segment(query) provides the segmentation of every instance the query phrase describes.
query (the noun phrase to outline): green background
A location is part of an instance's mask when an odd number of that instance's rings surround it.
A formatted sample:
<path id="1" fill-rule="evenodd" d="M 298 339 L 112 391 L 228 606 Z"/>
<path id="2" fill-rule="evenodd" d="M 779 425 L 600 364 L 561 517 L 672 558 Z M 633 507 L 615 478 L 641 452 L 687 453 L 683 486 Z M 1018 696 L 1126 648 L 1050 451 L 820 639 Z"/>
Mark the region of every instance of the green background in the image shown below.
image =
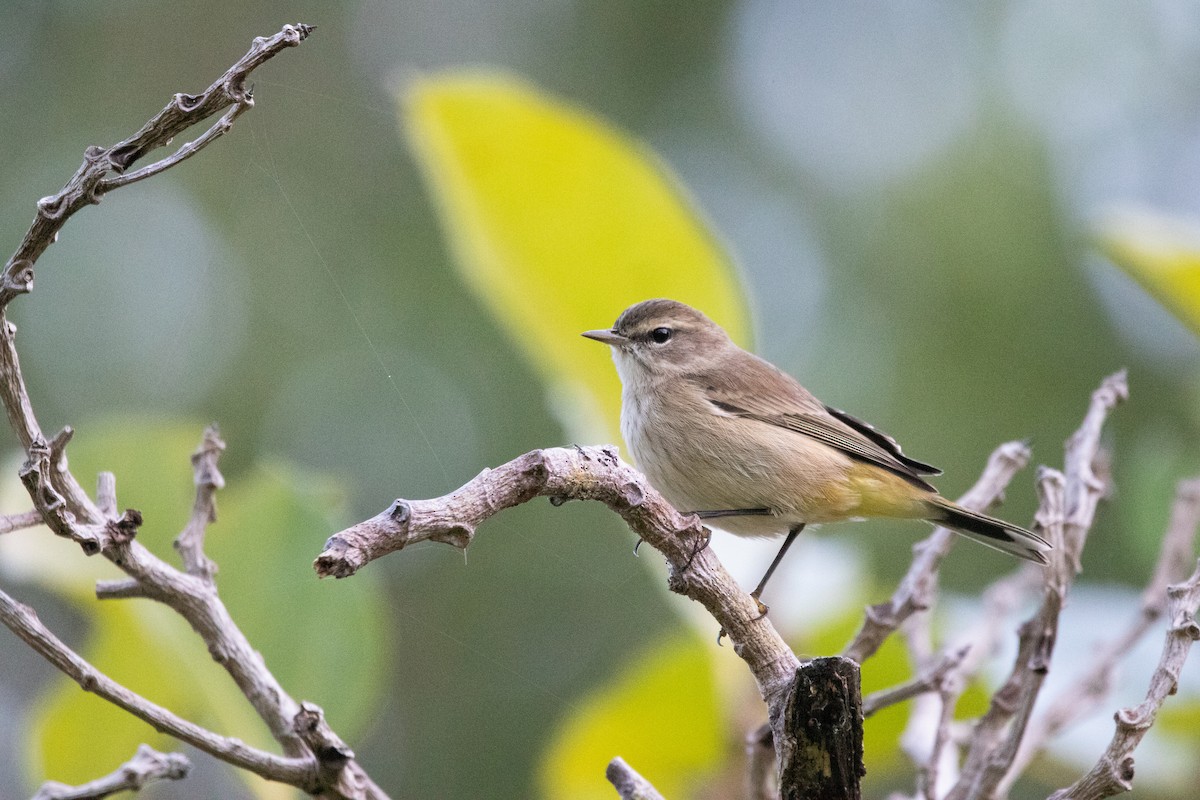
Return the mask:
<path id="1" fill-rule="evenodd" d="M 261 3 L 5 2 L 0 10 L 0 241 L 10 253 L 32 217 L 34 200 L 60 188 L 89 144 L 109 144 L 128 135 L 178 91 L 198 92 L 247 49 L 250 38 L 299 20 L 319 27 L 309 42 L 276 58 L 253 76 L 257 106 L 222 140 L 187 164 L 82 211 L 38 264 L 36 290 L 10 309 L 34 404 L 47 431 L 74 424 L 79 439 L 147 416 L 180 424 L 218 420 L 230 447 L 223 466 L 231 486 L 252 479 L 258 462 L 282 461 L 341 487 L 335 519 L 288 529 L 290 557 L 306 566 L 331 530 L 383 509 L 393 498 L 443 495 L 484 468 L 533 448 L 570 443 L 532 368 L 456 273 L 427 192 L 398 124 L 393 91 L 415 73 L 465 65 L 503 67 L 651 145 L 671 165 L 736 259 L 754 312 L 756 348 L 831 403 L 876 423 L 947 473 L 938 486 L 951 497 L 968 487 L 995 443 L 1030 436 L 1037 459 L 1054 464 L 1100 378 L 1128 366 L 1132 396 L 1109 429 L 1117 490 L 1084 557 L 1083 633 L 1062 650 L 1085 659 L 1092 632 L 1123 618 L 1151 567 L 1176 480 L 1198 469 L 1197 341 L 1094 249 L 1093 234 L 1110 207 L 1136 205 L 1194 217 L 1200 208 L 1200 4 L 1193 2 L 810 3 L 468 2 Z M 632 656 L 679 629 L 683 600 L 665 595 L 658 559 L 630 557 L 632 536 L 600 508 L 531 503 L 485 525 L 467 560 L 448 547 L 420 546 L 372 566 L 392 653 L 371 718 L 333 721 L 357 728 L 352 744 L 374 778 L 400 798 L 533 796 L 539 761 L 555 727 Z M 51 671 L 5 631 L 0 633 L 0 711 L 13 723 L 0 732 L 0 797 L 27 795 L 46 776 L 25 764 L 24 732 Z M 921 528 L 873 523 L 826 531 L 857 556 L 863 601 L 883 599 Z M 1016 796 L 1031 797 L 1069 781 L 1106 740 L 1112 703 L 1089 723 L 1098 735 L 1069 747 Z M 72 644 L 87 639 L 88 616 L 39 587 L 4 576 L 5 588 L 31 604 Z M 1007 564 L 959 547 L 944 568 L 944 585 L 967 597 Z M 247 792 L 198 755 L 196 783 L 154 788 L 155 798 Z M 1029 472 L 1009 492 L 1004 513 L 1028 523 L 1035 503 Z M 902 763 L 881 754 L 873 788 L 907 785 Z M 338 671 L 322 660 L 303 686 L 338 685 Z M 1126 703 L 1144 687 L 1145 666 L 1130 675 Z M 1198 695 L 1193 664 L 1176 704 Z M 128 447 L 152 447 L 134 421 Z M 1135 795 L 1157 797 L 1150 768 Z M 1174 758 L 1179 784 L 1195 764 Z"/>

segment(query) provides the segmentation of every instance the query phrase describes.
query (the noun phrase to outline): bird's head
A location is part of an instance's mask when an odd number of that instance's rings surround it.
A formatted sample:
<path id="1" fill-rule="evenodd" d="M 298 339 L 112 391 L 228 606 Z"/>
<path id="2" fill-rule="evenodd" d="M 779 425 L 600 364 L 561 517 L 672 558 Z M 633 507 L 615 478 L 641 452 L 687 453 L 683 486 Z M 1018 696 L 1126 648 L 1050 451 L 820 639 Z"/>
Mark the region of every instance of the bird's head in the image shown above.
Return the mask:
<path id="1" fill-rule="evenodd" d="M 698 372 L 706 369 L 731 347 L 736 347 L 723 329 L 698 310 L 677 301 L 666 299 L 651 299 L 636 304 L 623 311 L 611 329 L 585 331 L 582 336 L 610 345 L 622 382 Z"/>

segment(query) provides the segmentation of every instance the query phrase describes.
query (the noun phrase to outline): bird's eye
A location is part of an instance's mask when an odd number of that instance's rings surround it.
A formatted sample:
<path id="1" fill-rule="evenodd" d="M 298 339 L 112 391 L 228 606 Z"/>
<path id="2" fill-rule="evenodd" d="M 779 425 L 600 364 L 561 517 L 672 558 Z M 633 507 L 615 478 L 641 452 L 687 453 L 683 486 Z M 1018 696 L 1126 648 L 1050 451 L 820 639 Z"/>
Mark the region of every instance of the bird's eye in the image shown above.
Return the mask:
<path id="1" fill-rule="evenodd" d="M 650 334 L 650 337 L 653 342 L 657 344 L 664 344 L 671 339 L 673 332 L 671 328 L 667 327 L 659 327 L 652 330 Z"/>

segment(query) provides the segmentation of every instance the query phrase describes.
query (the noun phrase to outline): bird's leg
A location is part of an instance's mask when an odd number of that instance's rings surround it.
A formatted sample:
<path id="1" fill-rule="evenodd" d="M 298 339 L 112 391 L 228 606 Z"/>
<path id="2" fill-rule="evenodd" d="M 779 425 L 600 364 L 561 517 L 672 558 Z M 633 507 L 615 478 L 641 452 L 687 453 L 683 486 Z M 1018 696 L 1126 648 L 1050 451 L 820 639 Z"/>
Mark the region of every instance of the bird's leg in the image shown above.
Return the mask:
<path id="1" fill-rule="evenodd" d="M 770 608 L 761 601 L 761 596 L 769 580 L 776 569 L 781 562 L 790 546 L 804 528 L 805 524 L 801 523 L 790 529 L 781 547 L 756 588 L 751 593 L 751 597 L 757 602 L 760 613 L 760 618 L 765 617 Z"/>

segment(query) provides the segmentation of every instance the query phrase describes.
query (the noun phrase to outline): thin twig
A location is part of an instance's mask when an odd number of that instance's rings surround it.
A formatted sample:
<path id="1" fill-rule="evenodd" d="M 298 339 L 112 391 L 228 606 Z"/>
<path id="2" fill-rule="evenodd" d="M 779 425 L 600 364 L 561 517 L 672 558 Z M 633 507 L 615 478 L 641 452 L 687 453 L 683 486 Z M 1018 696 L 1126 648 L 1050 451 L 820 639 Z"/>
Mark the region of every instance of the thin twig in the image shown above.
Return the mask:
<path id="1" fill-rule="evenodd" d="M 951 731 L 955 706 L 965 684 L 960 680 L 955 682 L 945 681 L 939 687 L 936 697 L 939 710 L 934 739 L 928 760 L 918 771 L 918 787 L 925 800 L 935 800 L 942 795 L 943 787 L 952 785 L 957 773 L 957 748 L 952 748 Z"/>
<path id="2" fill-rule="evenodd" d="M 231 130 L 234 122 L 241 114 L 253 107 L 252 93 L 247 89 L 239 87 L 237 92 L 229 95 L 235 104 L 212 126 L 196 139 L 181 145 L 177 151 L 168 157 L 131 172 L 102 180 L 97 188 L 98 195 L 156 175 L 176 165 L 199 152 L 203 148 Z"/>
<path id="3" fill-rule="evenodd" d="M 1028 765 L 1051 739 L 1092 711 L 1110 694 L 1118 664 L 1166 612 L 1168 585 L 1181 580 L 1193 559 L 1193 545 L 1200 522 L 1200 477 L 1179 482 L 1170 519 L 1153 575 L 1143 594 L 1140 611 L 1124 630 L 1104 646 L 1091 661 L 1088 670 L 1062 691 L 1046 709 L 1032 720 L 1012 766 L 997 790 L 998 796 L 1005 796 Z"/>
<path id="4" fill-rule="evenodd" d="M 1058 618 L 1074 573 L 1075 555 L 1064 542 L 1064 477 L 1057 471 L 1043 467 L 1039 469 L 1038 489 L 1041 500 L 1037 517 L 1037 527 L 1053 546 L 1044 575 L 1043 601 L 1034 615 L 1020 627 L 1018 652 L 1008 678 L 993 696 L 987 711 L 975 726 L 959 779 L 947 796 L 947 800 L 965 800 L 969 798 L 989 798 L 1011 764 L 1048 669 L 1056 640 Z"/>
<path id="5" fill-rule="evenodd" d="M 37 526 L 42 523 L 41 515 L 35 508 L 29 511 L 8 515 L 0 515 L 0 535 Z"/>
<path id="6" fill-rule="evenodd" d="M 42 624 L 35 612 L 0 589 L 0 620 L 28 645 L 83 688 L 127 711 L 155 728 L 232 764 L 271 780 L 279 780 L 304 788 L 316 788 L 317 761 L 311 755 L 303 758 L 282 757 L 250 747 L 238 740 L 220 736 L 184 719 L 140 696 L 111 679 L 69 648 Z"/>
<path id="7" fill-rule="evenodd" d="M 97 800 L 124 791 L 139 791 L 149 783 L 159 780 L 178 780 L 186 777 L 191 767 L 190 761 L 183 754 L 177 753 L 164 754 L 142 743 L 131 759 L 108 775 L 79 786 L 71 786 L 50 780 L 42 785 L 31 800 Z"/>
<path id="8" fill-rule="evenodd" d="M 1107 416 L 1128 394 L 1123 371 L 1107 377 L 1093 393 L 1082 424 L 1067 442 L 1064 460 L 1065 475 L 1044 467 L 1039 470 L 1038 487 L 1041 498 L 1036 522 L 1054 547 L 1044 572 L 1043 600 L 1035 614 L 1020 627 L 1017 657 L 1007 679 L 993 697 L 988 710 L 975 727 L 959 779 L 947 796 L 947 800 L 974 800 L 991 797 L 1014 760 L 1049 666 L 1057 637 L 1058 621 L 1068 591 L 1079 569 L 1080 556 L 1098 504 L 1107 489 L 1107 483 L 1096 476 L 1093 466 L 1100 451 L 1100 438 Z"/>
<path id="9" fill-rule="evenodd" d="M 40 516 L 55 534 L 76 541 L 88 555 L 101 553 L 125 572 L 129 580 L 99 584 L 99 594 L 110 597 L 145 597 L 164 603 L 180 614 L 203 639 L 211 655 L 229 674 L 284 750 L 284 756 L 257 762 L 259 774 L 334 798 L 379 798 L 385 796 L 338 747 L 315 751 L 296 726 L 305 708 L 288 695 L 230 616 L 211 579 L 212 567 L 202 555 L 200 534 L 189 530 L 183 538 L 183 555 L 188 572 L 181 572 L 161 560 L 134 539 L 142 522 L 140 513 L 130 508 L 117 517 L 114 492 L 102 491 L 98 502 L 93 502 L 67 467 L 65 448 L 73 431 L 68 427 L 48 442 L 34 414 L 15 347 L 15 328 L 4 316 L 4 308 L 17 296 L 32 290 L 34 264 L 73 214 L 85 205 L 97 203 L 106 192 L 174 166 L 228 130 L 230 123 L 254 102 L 245 84 L 251 72 L 276 54 L 303 41 L 313 29 L 309 25 L 286 25 L 273 36 L 256 38 L 250 50 L 200 95 L 179 94 L 133 135 L 108 148 L 92 147 L 85 151 L 84 162 L 60 192 L 38 202 L 34 220 L 0 277 L 0 396 L 10 423 L 27 455 L 19 474 Z M 233 106 L 232 110 L 203 135 L 168 158 L 128 175 L 125 171 L 146 154 L 169 143 L 176 135 Z M 211 494 L 220 482 L 207 454 L 197 467 L 198 493 L 194 524 L 211 517 Z M 89 681 L 97 680 L 91 671 L 80 671 L 87 663 L 57 643 L 40 651 L 57 666 Z M 208 750 L 238 766 L 249 749 L 237 742 L 233 748 L 218 738 Z M 114 683 L 106 696 L 124 707 L 137 697 Z M 189 734 L 203 739 L 208 732 L 191 728 Z"/>
<path id="10" fill-rule="evenodd" d="M 219 435 L 218 427 L 214 424 L 206 428 L 199 446 L 192 456 L 193 473 L 196 492 L 192 515 L 184 529 L 176 539 L 174 544 L 188 573 L 211 582 L 217 566 L 204 554 L 204 540 L 207 526 L 216 520 L 215 493 L 224 486 L 224 479 L 218 468 L 217 462 L 226 445 Z"/>
<path id="11" fill-rule="evenodd" d="M 962 663 L 971 650 L 970 644 L 953 649 L 959 665 L 943 674 L 938 682 L 936 694 L 925 693 L 915 696 L 900 744 L 916 767 L 917 798 L 934 800 L 957 779 L 957 753 L 948 732 L 954 704 L 965 682 L 962 677 Z M 930 613 L 917 613 L 908 617 L 898 628 L 915 670 L 925 672 L 937 667 L 934 657 L 934 647 Z"/>
<path id="12" fill-rule="evenodd" d="M 185 151 L 123 178 L 109 178 L 110 172 L 120 175 L 147 153 L 167 144 L 175 137 L 194 125 L 232 106 L 244 110 L 254 104 L 245 82 L 252 71 L 283 50 L 300 44 L 313 30 L 312 26 L 298 24 L 285 26 L 272 37 L 256 37 L 250 50 L 200 95 L 176 94 L 170 103 L 133 135 L 107 148 L 93 146 L 86 149 L 83 163 L 65 187 L 58 194 L 38 200 L 36 217 L 17 250 L 8 261 L 0 279 L 0 310 L 17 294 L 30 292 L 33 281 L 33 266 L 69 218 L 84 205 L 98 203 L 104 193 L 175 165 L 227 130 L 232 120 L 221 119 L 207 134 L 180 149 Z"/>
<path id="13" fill-rule="evenodd" d="M 1082 541 L 1090 529 L 1099 503 L 1108 491 L 1108 482 L 1102 478 L 1107 472 L 1107 458 L 1101 456 L 1100 440 L 1103 426 L 1110 412 L 1128 397 L 1127 375 L 1125 369 L 1107 377 L 1093 393 L 1089 407 L 1081 425 L 1066 443 L 1064 461 L 1066 512 L 1064 531 L 1067 546 L 1075 558 L 1074 570 L 1079 573 L 1081 566 L 1079 562 L 1083 547 Z M 1097 467 L 1103 467 L 1101 474 L 1097 474 Z"/>
<path id="14" fill-rule="evenodd" d="M 606 777 L 616 790 L 621 800 L 664 800 L 663 796 L 656 790 L 654 786 L 631 767 L 620 757 L 614 757 L 606 769 Z"/>
<path id="15" fill-rule="evenodd" d="M 863 717 L 869 717 L 883 709 L 925 693 L 939 691 L 945 677 L 960 666 L 970 650 L 970 646 L 966 645 L 944 654 L 938 662 L 909 681 L 894 687 L 874 692 L 863 699 Z"/>
<path id="16" fill-rule="evenodd" d="M 1175 692 L 1180 674 L 1193 644 L 1200 639 L 1200 626 L 1195 618 L 1200 604 L 1200 561 L 1187 581 L 1168 587 L 1167 615 L 1170 621 L 1159 662 L 1151 678 L 1145 700 L 1137 706 L 1121 709 L 1114 716 L 1116 727 L 1112 740 L 1094 767 L 1074 784 L 1051 795 L 1050 800 L 1097 800 L 1131 790 L 1134 773 L 1133 752 L 1152 725 L 1166 697 Z"/>
<path id="17" fill-rule="evenodd" d="M 107 518 L 117 518 L 119 514 L 118 509 L 115 474 L 108 471 L 103 471 L 97 474 L 96 505 L 100 513 Z"/>
<path id="18" fill-rule="evenodd" d="M 914 558 L 907 573 L 890 600 L 867 608 L 863 625 L 852 642 L 845 647 L 842 654 L 861 663 L 875 653 L 887 638 L 912 614 L 929 608 L 936 590 L 938 568 L 951 547 L 956 535 L 947 529 L 939 527 L 930 536 L 913 546 Z M 958 500 L 966 508 L 984 511 L 1002 498 L 1004 490 L 1015 474 L 1029 462 L 1030 450 L 1026 443 L 1013 441 L 999 446 L 991 455 L 984 471 L 975 485 Z"/>

